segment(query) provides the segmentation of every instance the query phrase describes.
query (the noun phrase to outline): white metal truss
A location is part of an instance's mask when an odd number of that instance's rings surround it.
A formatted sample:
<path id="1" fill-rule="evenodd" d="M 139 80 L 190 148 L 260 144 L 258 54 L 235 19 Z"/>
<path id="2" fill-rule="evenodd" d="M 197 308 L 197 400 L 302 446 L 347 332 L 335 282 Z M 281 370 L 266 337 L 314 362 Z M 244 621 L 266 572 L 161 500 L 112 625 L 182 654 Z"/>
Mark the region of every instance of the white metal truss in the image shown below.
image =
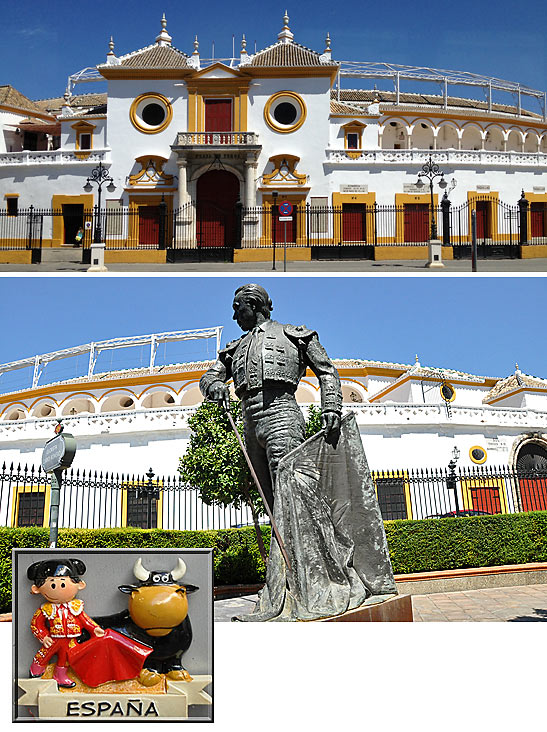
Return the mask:
<path id="1" fill-rule="evenodd" d="M 222 326 L 217 326 L 212 328 L 183 331 L 177 331 L 119 338 L 85 344 L 45 354 L 41 354 L 5 364 L 0 365 L 0 374 L 33 366 L 33 374 L 32 387 L 35 388 L 38 384 L 45 366 L 50 362 L 86 354 L 89 354 L 87 377 L 92 378 L 98 356 L 103 351 L 146 345 L 150 345 L 150 351 L 148 367 L 150 373 L 153 373 L 158 345 L 164 343 L 198 339 L 216 339 L 216 355 L 219 355 Z"/>
<path id="2" fill-rule="evenodd" d="M 471 72 L 437 69 L 431 67 L 399 65 L 385 62 L 340 61 L 339 65 L 338 82 L 337 88 L 340 92 L 340 78 L 393 79 L 397 103 L 399 103 L 401 80 L 408 80 L 433 83 L 440 85 L 444 102 L 444 108 L 448 108 L 448 87 L 453 86 L 464 86 L 479 87 L 484 90 L 487 98 L 489 111 L 492 111 L 492 91 L 499 91 L 513 94 L 516 99 L 515 105 L 519 115 L 522 111 L 522 96 L 538 99 L 541 106 L 543 117 L 547 119 L 547 93 L 519 83 L 481 75 Z M 95 67 L 87 67 L 68 77 L 67 91 L 71 96 L 77 83 L 104 81 L 104 78 Z M 228 58 L 212 59 L 201 59 L 201 67 L 204 68 L 219 61 L 230 67 L 238 67 L 239 58 Z"/>

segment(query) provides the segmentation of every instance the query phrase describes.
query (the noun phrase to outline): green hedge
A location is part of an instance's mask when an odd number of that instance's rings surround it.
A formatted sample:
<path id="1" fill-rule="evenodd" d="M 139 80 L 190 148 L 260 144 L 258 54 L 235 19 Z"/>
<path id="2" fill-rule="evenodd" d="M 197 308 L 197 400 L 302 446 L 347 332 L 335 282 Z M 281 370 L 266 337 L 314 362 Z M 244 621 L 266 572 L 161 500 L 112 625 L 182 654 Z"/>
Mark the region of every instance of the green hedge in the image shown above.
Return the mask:
<path id="1" fill-rule="evenodd" d="M 422 520 L 414 521 L 405 520 L 384 522 L 394 574 L 489 566 L 494 566 L 547 561 L 547 511 L 520 514 Z"/>
<path id="2" fill-rule="evenodd" d="M 493 566 L 547 561 L 547 511 L 521 514 L 407 521 L 385 521 L 386 533 L 393 567 L 395 574 L 484 566 Z M 265 569 L 259 553 L 253 527 L 212 531 L 181 531 L 126 529 L 73 530 L 67 529 L 59 531 L 58 547 L 72 548 L 214 548 L 215 585 L 258 583 L 264 580 Z M 11 548 L 48 548 L 48 530 L 40 528 L 14 529 L 0 527 L 0 609 L 6 611 L 11 601 Z M 261 527 L 265 544 L 269 550 L 270 531 L 268 527 Z"/>
<path id="3" fill-rule="evenodd" d="M 214 564 L 215 584 L 224 585 L 255 583 L 263 581 L 265 576 L 265 567 L 258 550 L 254 528 L 249 528 L 212 531 L 186 531 L 146 530 L 126 528 L 118 529 L 63 529 L 59 531 L 58 547 L 74 549 L 82 548 L 214 548 Z M 42 528 L 0 528 L 0 610 L 6 612 L 11 602 L 11 548 L 33 548 L 48 549 L 49 530 Z M 269 551 L 270 527 L 262 527 L 265 546 Z"/>

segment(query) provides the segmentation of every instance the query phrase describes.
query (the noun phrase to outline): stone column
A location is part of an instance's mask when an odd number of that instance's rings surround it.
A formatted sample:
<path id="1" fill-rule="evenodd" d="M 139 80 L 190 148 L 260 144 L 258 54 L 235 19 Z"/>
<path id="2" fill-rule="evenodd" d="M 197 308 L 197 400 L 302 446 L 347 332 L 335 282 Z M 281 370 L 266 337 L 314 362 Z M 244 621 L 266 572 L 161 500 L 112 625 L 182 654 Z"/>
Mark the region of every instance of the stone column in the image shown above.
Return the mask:
<path id="1" fill-rule="evenodd" d="M 245 188 L 244 205 L 247 210 L 243 219 L 242 244 L 243 247 L 257 246 L 258 232 L 257 226 L 258 222 L 258 217 L 256 211 L 249 210 L 256 207 L 256 193 L 255 180 L 258 163 L 253 155 L 249 155 L 244 163 L 245 167 L 245 178 L 244 182 Z"/>
<path id="2" fill-rule="evenodd" d="M 179 157 L 177 161 L 179 174 L 178 175 L 178 206 L 180 210 L 187 202 L 188 200 L 187 177 L 187 159 Z"/>
<path id="3" fill-rule="evenodd" d="M 244 164 L 245 166 L 245 208 L 253 208 L 256 204 L 255 177 L 255 171 L 257 170 L 258 164 L 254 158 L 247 158 Z"/>

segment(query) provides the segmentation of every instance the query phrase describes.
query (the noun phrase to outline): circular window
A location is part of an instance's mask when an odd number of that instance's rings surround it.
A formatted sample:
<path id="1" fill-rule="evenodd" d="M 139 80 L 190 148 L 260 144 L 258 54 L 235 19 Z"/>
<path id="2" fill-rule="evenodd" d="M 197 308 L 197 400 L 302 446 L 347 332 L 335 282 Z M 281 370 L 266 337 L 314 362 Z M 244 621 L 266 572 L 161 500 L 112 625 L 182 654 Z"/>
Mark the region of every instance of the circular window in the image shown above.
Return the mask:
<path id="1" fill-rule="evenodd" d="M 135 128 L 144 133 L 149 134 L 155 134 L 160 132 L 167 128 L 172 119 L 173 113 L 171 105 L 167 98 L 162 95 L 150 92 L 139 96 L 133 102 L 130 109 L 130 119 Z"/>
<path id="2" fill-rule="evenodd" d="M 283 91 L 274 95 L 267 101 L 264 112 L 265 119 L 269 127 L 277 132 L 288 133 L 293 132 L 300 128 L 304 122 L 306 117 L 306 107 L 304 101 L 298 94 L 288 91 Z"/>
<path id="3" fill-rule="evenodd" d="M 446 382 L 442 382 L 440 385 L 440 389 L 441 397 L 445 402 L 450 402 L 454 401 L 456 394 L 454 387 L 450 384 Z"/>
<path id="4" fill-rule="evenodd" d="M 485 449 L 479 446 L 474 446 L 470 448 L 469 453 L 470 458 L 474 463 L 478 464 L 482 464 L 486 462 L 487 458 L 487 454 Z"/>

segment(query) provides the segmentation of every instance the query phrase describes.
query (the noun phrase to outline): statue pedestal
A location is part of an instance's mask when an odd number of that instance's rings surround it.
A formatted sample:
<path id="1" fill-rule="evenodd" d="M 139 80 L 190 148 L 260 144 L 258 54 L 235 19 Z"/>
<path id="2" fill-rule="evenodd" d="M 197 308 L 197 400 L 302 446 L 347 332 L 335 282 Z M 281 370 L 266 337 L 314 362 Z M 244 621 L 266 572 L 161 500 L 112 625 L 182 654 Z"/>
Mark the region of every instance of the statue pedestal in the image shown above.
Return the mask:
<path id="1" fill-rule="evenodd" d="M 337 616 L 322 619 L 314 622 L 413 622 L 412 600 L 410 595 L 399 595 L 382 602 L 368 606 L 364 605 L 360 607 Z"/>

